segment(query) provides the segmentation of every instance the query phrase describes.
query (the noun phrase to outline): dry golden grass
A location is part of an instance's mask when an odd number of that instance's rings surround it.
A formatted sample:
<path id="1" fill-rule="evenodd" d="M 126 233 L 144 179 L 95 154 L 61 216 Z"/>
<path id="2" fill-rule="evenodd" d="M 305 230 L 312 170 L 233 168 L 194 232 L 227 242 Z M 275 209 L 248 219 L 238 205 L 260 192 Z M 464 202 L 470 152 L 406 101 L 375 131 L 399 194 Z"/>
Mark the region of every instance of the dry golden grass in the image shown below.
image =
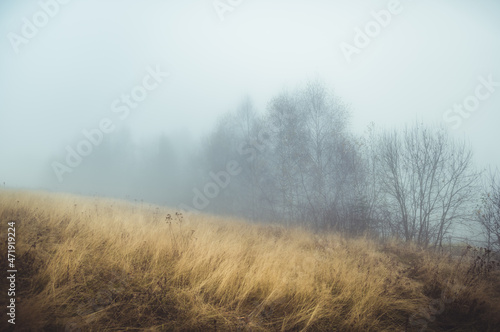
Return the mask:
<path id="1" fill-rule="evenodd" d="M 335 234 L 316 234 L 300 229 L 287 229 L 277 226 L 249 224 L 243 221 L 192 214 L 184 215 L 156 206 L 128 203 L 123 201 L 34 192 L 0 191 L 0 214 L 2 237 L 6 238 L 7 222 L 16 220 L 18 282 L 16 327 L 20 330 L 37 331 L 217 331 L 419 331 L 430 304 L 440 298 L 443 291 L 452 299 L 443 304 L 444 309 L 426 320 L 430 330 L 476 331 L 499 330 L 500 294 L 500 278 L 496 270 L 472 270 L 468 253 L 459 258 L 435 254 L 395 242 L 380 244 L 366 238 L 348 239 Z M 2 238 L 1 262 L 7 262 L 5 242 Z M 2 307 L 6 301 L 5 282 L 2 282 Z M 1 326 L 5 327 L 6 321 L 4 312 Z M 3 267 L 2 280 L 6 277 Z"/>

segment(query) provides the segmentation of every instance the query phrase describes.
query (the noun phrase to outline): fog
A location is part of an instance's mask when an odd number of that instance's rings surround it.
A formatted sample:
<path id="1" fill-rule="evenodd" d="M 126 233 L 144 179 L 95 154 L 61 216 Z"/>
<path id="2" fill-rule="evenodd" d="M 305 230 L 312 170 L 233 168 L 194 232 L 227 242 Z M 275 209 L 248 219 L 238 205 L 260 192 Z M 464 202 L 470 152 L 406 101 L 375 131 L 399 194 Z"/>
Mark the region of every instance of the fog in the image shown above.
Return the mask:
<path id="1" fill-rule="evenodd" d="M 369 1 L 228 1 L 78 1 L 44 0 L 0 3 L 0 30 L 3 37 L 0 46 L 0 183 L 7 188 L 30 188 L 127 198 L 178 207 L 193 206 L 193 198 L 210 180 L 210 172 L 217 173 L 233 160 L 245 175 L 249 172 L 244 161 L 250 156 L 269 161 L 275 148 L 237 134 L 220 134 L 238 126 L 229 118 L 250 109 L 255 116 L 253 136 L 265 140 L 272 131 L 269 127 L 273 100 L 288 93 L 292 100 L 313 85 L 320 86 L 346 112 L 345 129 L 333 128 L 354 143 L 367 138 L 367 128 L 373 123 L 378 133 L 418 123 L 446 129 L 451 137 L 467 140 L 474 154 L 474 167 L 480 170 L 500 165 L 498 150 L 500 114 L 500 30 L 498 1 Z M 221 188 L 207 207 L 207 211 L 257 217 L 243 208 L 246 204 L 229 199 L 240 192 L 244 198 L 250 187 L 232 179 L 229 189 Z M 282 218 L 282 210 L 276 209 L 262 218 Z M 259 181 L 271 183 L 276 179 L 268 171 Z M 79 148 L 84 156 L 73 156 Z M 295 213 L 292 219 L 305 216 Z"/>

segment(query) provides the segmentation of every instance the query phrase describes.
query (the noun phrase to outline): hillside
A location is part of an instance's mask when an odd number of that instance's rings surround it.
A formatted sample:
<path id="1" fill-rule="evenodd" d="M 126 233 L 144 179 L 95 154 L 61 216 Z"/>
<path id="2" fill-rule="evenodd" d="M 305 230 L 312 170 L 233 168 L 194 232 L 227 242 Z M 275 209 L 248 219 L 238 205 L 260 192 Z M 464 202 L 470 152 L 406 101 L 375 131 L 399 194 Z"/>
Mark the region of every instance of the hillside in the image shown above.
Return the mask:
<path id="1" fill-rule="evenodd" d="M 433 331 L 500 331 L 500 271 L 490 254 L 476 248 L 457 247 L 455 255 L 431 253 L 396 241 L 382 243 L 366 238 L 349 239 L 333 233 L 314 234 L 298 228 L 288 229 L 279 226 L 261 225 L 206 215 L 184 214 L 157 206 L 107 199 L 58 194 L 2 190 L 0 196 L 2 283 L 2 329 L 13 328 L 7 321 L 8 287 L 8 227 L 15 225 L 15 266 L 17 270 L 15 293 L 15 330 L 38 331 L 173 331 L 422 331 L 424 326 Z"/>

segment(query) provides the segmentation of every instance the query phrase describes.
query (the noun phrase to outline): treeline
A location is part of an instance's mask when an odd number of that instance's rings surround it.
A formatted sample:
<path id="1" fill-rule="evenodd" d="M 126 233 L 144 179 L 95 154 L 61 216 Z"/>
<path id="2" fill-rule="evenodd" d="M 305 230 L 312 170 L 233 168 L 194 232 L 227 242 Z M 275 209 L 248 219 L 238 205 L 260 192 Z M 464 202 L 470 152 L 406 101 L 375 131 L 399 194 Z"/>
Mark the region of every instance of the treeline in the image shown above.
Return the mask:
<path id="1" fill-rule="evenodd" d="M 349 108 L 320 82 L 310 82 L 304 88 L 279 94 L 270 101 L 265 113 L 256 112 L 249 97 L 234 111 L 220 118 L 215 128 L 195 146 L 183 139 L 173 140 L 164 134 L 154 141 L 137 144 L 126 130 L 106 137 L 105 142 L 61 186 L 77 188 L 83 192 L 93 192 L 121 197 L 128 196 L 190 210 L 239 216 L 252 220 L 281 222 L 287 225 L 303 225 L 319 231 L 333 230 L 355 235 L 369 232 L 383 237 L 396 236 L 408 241 L 413 241 L 425 247 L 440 247 L 446 237 L 462 225 L 481 225 L 491 246 L 500 245 L 500 187 L 493 173 L 486 179 L 474 165 L 472 151 L 466 142 L 452 139 L 445 128 L 415 122 L 400 129 L 380 131 L 371 126 L 361 138 L 348 131 Z"/>

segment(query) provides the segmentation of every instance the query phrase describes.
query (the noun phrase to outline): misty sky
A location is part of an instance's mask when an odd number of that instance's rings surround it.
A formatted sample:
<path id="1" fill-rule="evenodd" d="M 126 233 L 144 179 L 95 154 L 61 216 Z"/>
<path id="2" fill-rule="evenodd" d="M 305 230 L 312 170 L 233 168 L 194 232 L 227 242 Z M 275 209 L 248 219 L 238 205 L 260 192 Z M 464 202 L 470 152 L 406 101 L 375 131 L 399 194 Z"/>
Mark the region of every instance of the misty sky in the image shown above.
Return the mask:
<path id="1" fill-rule="evenodd" d="M 500 4 L 499 0 L 461 1 L 457 0 L 433 1 L 366 1 L 287 0 L 219 1 L 219 6 L 232 6 L 231 10 L 217 12 L 213 0 L 195 1 L 121 1 L 74 0 L 62 5 L 58 1 L 41 0 L 43 4 L 57 3 L 60 8 L 48 7 L 53 15 L 44 23 L 39 1 L 1 1 L 0 9 L 0 181 L 12 187 L 38 187 L 54 159 L 64 159 L 66 146 L 83 138 L 82 130 L 97 128 L 102 119 L 109 118 L 116 124 L 129 126 L 137 139 L 145 139 L 164 132 L 173 137 L 187 133 L 195 140 L 213 127 L 219 115 L 238 107 L 245 95 L 249 95 L 260 112 L 265 112 L 269 99 L 286 89 L 293 90 L 312 79 L 321 79 L 351 107 L 351 130 L 361 135 L 371 121 L 381 128 L 393 128 L 418 119 L 430 124 L 444 124 L 459 136 L 470 140 L 479 166 L 500 165 L 498 146 L 500 139 L 500 84 L 484 86 L 485 81 L 500 82 Z M 355 47 L 356 28 L 364 29 L 376 22 L 373 13 L 394 8 L 389 21 L 369 38 L 369 44 L 347 59 L 341 48 L 342 42 Z M 161 72 L 158 77 L 146 79 L 147 96 L 122 120 L 112 107 L 125 107 L 120 97 L 143 83 L 152 70 Z M 447 110 L 479 93 L 479 104 L 467 119 L 455 112 L 447 115 L 462 118 L 448 122 L 444 117 Z M 32 24 L 35 18 L 42 25 L 34 35 L 29 38 L 22 37 L 25 18 Z M 450 128 L 461 120 L 458 130 Z"/>

